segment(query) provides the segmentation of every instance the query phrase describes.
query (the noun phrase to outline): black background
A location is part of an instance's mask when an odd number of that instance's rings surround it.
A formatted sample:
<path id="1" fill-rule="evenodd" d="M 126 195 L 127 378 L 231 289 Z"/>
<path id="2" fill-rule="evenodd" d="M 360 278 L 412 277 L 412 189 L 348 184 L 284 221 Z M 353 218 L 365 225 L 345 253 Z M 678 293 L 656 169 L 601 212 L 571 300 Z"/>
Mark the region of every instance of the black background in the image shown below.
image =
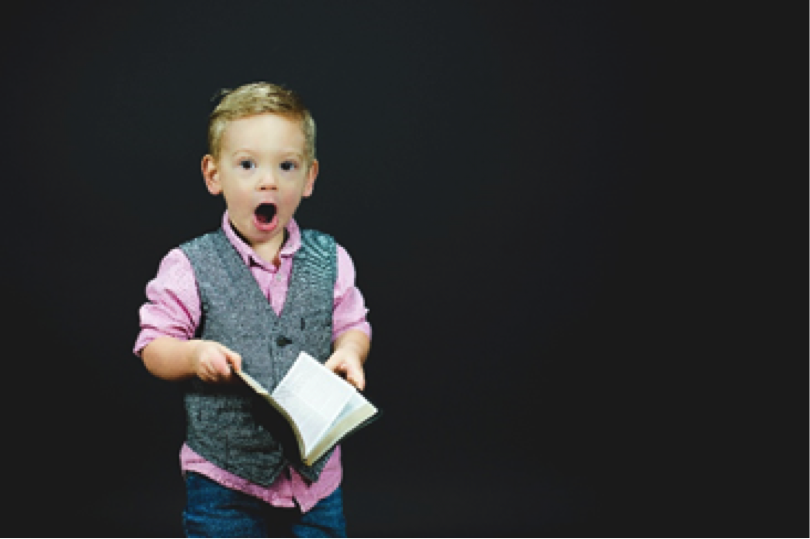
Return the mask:
<path id="1" fill-rule="evenodd" d="M 206 192 L 199 171 L 212 95 L 220 88 L 266 79 L 300 91 L 318 122 L 320 173 L 314 196 L 303 203 L 296 218 L 303 226 L 330 231 L 353 256 L 374 332 L 366 393 L 387 415 L 344 445 L 345 504 L 352 536 L 807 536 L 807 416 L 792 420 L 790 411 L 806 410 L 806 341 L 789 342 L 807 328 L 806 310 L 788 273 L 806 269 L 806 243 L 787 249 L 787 234 L 803 227 L 804 203 L 779 182 L 807 185 L 786 160 L 805 150 L 807 138 L 782 136 L 804 128 L 804 113 L 789 108 L 783 92 L 806 88 L 806 58 L 788 70 L 791 34 L 786 24 L 805 15 L 617 2 L 82 2 L 21 5 L 2 22 L 4 235 L 4 478 L 7 528 L 22 536 L 179 536 L 184 493 L 177 462 L 184 421 L 178 388 L 150 376 L 132 353 L 145 286 L 169 248 L 218 226 L 224 205 Z"/>

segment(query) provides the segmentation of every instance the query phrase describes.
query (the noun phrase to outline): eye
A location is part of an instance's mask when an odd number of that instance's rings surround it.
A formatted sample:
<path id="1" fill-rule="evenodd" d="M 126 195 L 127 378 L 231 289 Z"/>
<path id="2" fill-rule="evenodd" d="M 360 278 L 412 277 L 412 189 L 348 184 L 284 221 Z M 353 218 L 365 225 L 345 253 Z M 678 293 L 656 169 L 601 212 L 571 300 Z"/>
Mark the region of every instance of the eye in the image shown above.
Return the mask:
<path id="1" fill-rule="evenodd" d="M 243 170 L 251 170 L 255 168 L 256 166 L 254 162 L 252 160 L 248 159 L 244 159 L 240 160 L 239 165 Z"/>
<path id="2" fill-rule="evenodd" d="M 282 170 L 288 172 L 296 169 L 298 164 L 292 161 L 283 161 L 280 166 Z"/>

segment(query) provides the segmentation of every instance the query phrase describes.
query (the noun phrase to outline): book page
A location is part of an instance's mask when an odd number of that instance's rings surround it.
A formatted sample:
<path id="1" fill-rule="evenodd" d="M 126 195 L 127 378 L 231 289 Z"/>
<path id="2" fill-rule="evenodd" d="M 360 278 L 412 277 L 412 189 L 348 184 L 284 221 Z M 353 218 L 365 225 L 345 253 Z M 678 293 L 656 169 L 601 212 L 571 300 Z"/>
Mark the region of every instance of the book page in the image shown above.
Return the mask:
<path id="1" fill-rule="evenodd" d="M 335 420 L 356 391 L 350 384 L 332 372 L 306 353 L 301 352 L 297 360 L 272 393 L 273 399 L 286 410 L 298 427 L 307 454 L 323 433 Z"/>
<path id="2" fill-rule="evenodd" d="M 333 425 L 338 425 L 340 421 L 349 416 L 359 409 L 365 406 L 369 406 L 372 410 L 377 411 L 360 393 L 355 392 L 345 406 L 340 414 L 335 417 Z"/>
<path id="3" fill-rule="evenodd" d="M 318 442 L 305 462 L 310 465 L 322 456 L 325 452 L 342 438 L 346 434 L 352 431 L 356 426 L 361 424 L 376 414 L 378 410 L 359 393 L 355 391 L 350 400 L 346 404 L 343 410 L 335 419 L 329 430 Z"/>

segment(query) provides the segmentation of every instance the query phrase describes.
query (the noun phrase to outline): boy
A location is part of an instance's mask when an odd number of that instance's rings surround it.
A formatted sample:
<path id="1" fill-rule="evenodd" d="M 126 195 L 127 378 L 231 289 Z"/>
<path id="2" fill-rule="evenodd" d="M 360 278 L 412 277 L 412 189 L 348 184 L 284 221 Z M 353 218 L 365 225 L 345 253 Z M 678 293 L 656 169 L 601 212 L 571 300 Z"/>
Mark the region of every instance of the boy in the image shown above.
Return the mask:
<path id="1" fill-rule="evenodd" d="M 202 161 L 202 174 L 210 194 L 223 195 L 226 205 L 221 229 L 180 245 L 162 260 L 157 277 L 146 286 L 149 300 L 140 310 L 141 330 L 134 349 L 152 374 L 165 380 L 183 380 L 187 422 L 187 439 L 181 450 L 181 468 L 186 479 L 187 505 L 182 517 L 187 536 L 346 536 L 340 485 L 342 475 L 339 446 L 311 467 L 287 460 L 272 433 L 260 426 L 247 389 L 235 381 L 234 372 L 243 368 L 272 391 L 302 349 L 362 390 L 365 384 L 363 364 L 370 349 L 370 332 L 363 297 L 354 284 L 354 267 L 347 253 L 326 234 L 298 228 L 293 216 L 302 198 L 311 196 L 319 168 L 315 155 L 315 123 L 296 93 L 269 83 L 253 83 L 227 93 L 209 117 L 208 150 Z"/>

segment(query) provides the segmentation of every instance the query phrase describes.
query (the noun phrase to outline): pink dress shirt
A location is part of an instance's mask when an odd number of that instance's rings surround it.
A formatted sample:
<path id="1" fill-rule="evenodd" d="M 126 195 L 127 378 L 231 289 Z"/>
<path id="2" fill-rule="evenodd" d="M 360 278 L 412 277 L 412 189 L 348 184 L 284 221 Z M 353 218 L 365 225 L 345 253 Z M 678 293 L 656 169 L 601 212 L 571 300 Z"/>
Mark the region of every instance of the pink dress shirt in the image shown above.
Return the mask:
<path id="1" fill-rule="evenodd" d="M 158 336 L 169 336 L 183 340 L 192 339 L 200 322 L 201 306 L 194 273 L 189 260 L 178 247 L 168 253 L 161 262 L 157 276 L 145 287 L 149 301 L 140 308 L 140 331 L 133 350 L 139 357 L 143 348 Z M 277 507 L 294 507 L 296 500 L 303 511 L 308 511 L 321 499 L 331 494 L 340 483 L 342 475 L 339 445 L 327 463 L 317 481 L 310 484 L 290 467 L 284 471 L 273 484 L 267 487 L 252 483 L 216 466 L 193 451 L 188 445 L 184 443 L 180 453 L 181 469 L 184 474 L 190 471 L 202 474 L 227 487 L 246 493 Z M 301 245 L 300 229 L 295 221 L 291 220 L 287 227 L 288 237 L 279 254 L 280 264 L 278 268 L 260 258 L 233 230 L 226 210 L 222 222 L 223 231 L 251 272 L 276 313 L 281 314 L 286 298 L 294 254 Z M 334 290 L 333 341 L 346 331 L 353 329 L 364 331 L 370 338 L 371 332 L 363 297 L 356 287 L 354 265 L 344 248 L 337 246 L 337 278 Z"/>

